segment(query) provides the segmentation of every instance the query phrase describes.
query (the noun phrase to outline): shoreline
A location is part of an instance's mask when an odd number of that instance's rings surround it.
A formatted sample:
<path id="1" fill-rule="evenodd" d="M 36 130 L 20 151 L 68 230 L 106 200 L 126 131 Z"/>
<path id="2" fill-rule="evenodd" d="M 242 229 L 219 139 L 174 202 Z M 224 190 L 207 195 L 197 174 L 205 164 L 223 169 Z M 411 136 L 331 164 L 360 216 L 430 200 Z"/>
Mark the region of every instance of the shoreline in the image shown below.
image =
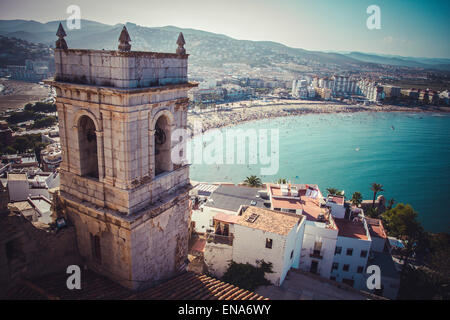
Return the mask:
<path id="1" fill-rule="evenodd" d="M 429 107 L 425 109 L 418 107 L 405 107 L 389 105 L 383 106 L 369 106 L 338 104 L 325 104 L 313 105 L 306 103 L 287 105 L 286 104 L 272 104 L 244 107 L 236 107 L 226 111 L 220 110 L 201 113 L 188 114 L 188 128 L 193 129 L 193 125 L 196 121 L 200 121 L 202 125 L 202 132 L 192 133 L 191 138 L 204 133 L 210 130 L 236 126 L 240 124 L 267 119 L 306 115 L 309 114 L 329 114 L 348 113 L 371 112 L 390 112 L 433 113 L 450 113 L 450 107 Z"/>

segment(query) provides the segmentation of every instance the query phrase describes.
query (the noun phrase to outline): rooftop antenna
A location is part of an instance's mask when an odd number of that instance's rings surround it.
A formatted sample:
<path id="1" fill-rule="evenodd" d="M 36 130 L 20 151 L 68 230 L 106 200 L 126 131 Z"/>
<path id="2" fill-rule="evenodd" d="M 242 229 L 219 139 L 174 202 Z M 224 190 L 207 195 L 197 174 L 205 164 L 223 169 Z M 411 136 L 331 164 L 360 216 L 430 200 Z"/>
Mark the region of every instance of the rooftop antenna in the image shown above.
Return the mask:
<path id="1" fill-rule="evenodd" d="M 132 40 L 131 39 L 127 30 L 126 26 L 123 26 L 123 28 L 119 37 L 119 45 L 118 47 L 119 51 L 124 52 L 130 52 L 131 50 L 131 45 L 128 43 Z"/>
<path id="2" fill-rule="evenodd" d="M 67 50 L 68 48 L 66 41 L 65 42 L 64 38 L 66 35 L 66 33 L 60 21 L 59 26 L 56 34 L 58 37 L 58 39 L 55 44 L 56 49 L 60 49 Z"/>

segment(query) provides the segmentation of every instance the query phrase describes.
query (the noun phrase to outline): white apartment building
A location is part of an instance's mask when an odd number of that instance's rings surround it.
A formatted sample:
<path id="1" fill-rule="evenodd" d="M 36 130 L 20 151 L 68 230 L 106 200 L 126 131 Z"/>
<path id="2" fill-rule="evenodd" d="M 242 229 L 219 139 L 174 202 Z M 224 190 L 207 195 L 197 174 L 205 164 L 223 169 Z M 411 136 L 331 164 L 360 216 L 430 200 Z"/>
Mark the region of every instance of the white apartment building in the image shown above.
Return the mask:
<path id="1" fill-rule="evenodd" d="M 330 209 L 331 213 L 334 218 L 342 219 L 345 217 L 346 209 L 345 204 L 345 200 L 344 196 L 335 196 L 329 195 L 326 200 L 326 204 Z"/>
<path id="2" fill-rule="evenodd" d="M 359 217 L 355 217 L 351 219 L 335 219 L 338 230 L 338 235 L 331 273 L 330 279 L 347 284 L 359 290 L 368 291 L 366 284 L 366 271 L 367 263 L 372 243 L 370 235 L 364 218 Z"/>
<path id="3" fill-rule="evenodd" d="M 272 264 L 272 273 L 267 273 L 265 277 L 275 285 L 281 285 L 291 267 L 298 268 L 305 227 L 305 216 L 274 211 L 253 206 L 242 206 L 239 215 L 231 215 L 219 212 L 214 217 L 214 231 L 207 234 L 207 241 L 204 253 L 204 258 L 209 271 L 220 278 L 226 271 L 231 260 L 237 263 L 247 263 L 257 266 L 260 261 Z"/>
<path id="4" fill-rule="evenodd" d="M 271 204 L 271 209 L 278 211 L 300 214 L 306 217 L 304 237 L 300 255 L 300 262 L 298 267 L 303 270 L 323 276 L 321 277 L 329 278 L 333 261 L 338 231 L 333 218 L 323 199 L 323 197 L 317 185 L 306 185 L 302 184 L 294 185 L 284 185 L 270 184 L 267 186 Z"/>
<path id="5" fill-rule="evenodd" d="M 7 184 L 10 200 L 11 202 L 20 201 L 25 201 L 31 196 L 37 196 L 41 195 L 47 198 L 52 198 L 49 190 L 54 188 L 59 187 L 59 173 L 57 172 L 52 173 L 44 172 L 34 174 L 20 173 L 8 173 L 7 180 Z"/>
<path id="6" fill-rule="evenodd" d="M 385 94 L 383 90 L 383 86 L 379 85 L 376 82 L 368 80 L 360 80 L 358 84 L 360 88 L 362 94 L 370 101 L 376 102 L 381 100 L 385 98 Z"/>
<path id="7" fill-rule="evenodd" d="M 360 94 L 361 92 L 358 83 L 358 81 L 347 76 L 335 75 L 330 78 L 326 77 L 325 78 L 321 78 L 315 81 L 315 87 L 320 88 L 331 89 L 334 96 L 353 94 Z"/>

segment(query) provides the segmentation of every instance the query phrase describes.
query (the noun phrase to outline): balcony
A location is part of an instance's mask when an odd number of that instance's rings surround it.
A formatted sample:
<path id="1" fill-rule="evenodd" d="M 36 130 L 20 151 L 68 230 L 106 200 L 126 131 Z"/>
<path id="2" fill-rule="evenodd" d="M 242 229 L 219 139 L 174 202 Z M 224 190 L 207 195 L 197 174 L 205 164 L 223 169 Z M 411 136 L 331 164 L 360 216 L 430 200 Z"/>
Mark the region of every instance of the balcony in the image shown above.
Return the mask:
<path id="1" fill-rule="evenodd" d="M 226 236 L 224 235 L 220 235 L 215 233 L 209 232 L 207 232 L 206 235 L 206 240 L 208 243 L 223 244 L 231 246 L 233 245 L 233 235 Z"/>
<path id="2" fill-rule="evenodd" d="M 310 249 L 310 257 L 313 258 L 321 259 L 323 258 L 323 254 L 324 250 L 320 250 Z"/>

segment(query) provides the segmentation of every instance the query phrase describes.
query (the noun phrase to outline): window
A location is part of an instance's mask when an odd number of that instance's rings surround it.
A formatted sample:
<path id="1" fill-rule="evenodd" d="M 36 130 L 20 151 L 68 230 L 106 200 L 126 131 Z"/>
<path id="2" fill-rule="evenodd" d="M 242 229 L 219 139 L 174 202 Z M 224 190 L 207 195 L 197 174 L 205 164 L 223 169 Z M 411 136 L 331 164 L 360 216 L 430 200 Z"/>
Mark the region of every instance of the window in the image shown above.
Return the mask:
<path id="1" fill-rule="evenodd" d="M 294 258 L 293 257 L 294 251 L 292 250 L 290 255 L 290 259 Z"/>
<path id="2" fill-rule="evenodd" d="M 366 257 L 367 255 L 367 251 L 365 250 L 361 250 L 360 258 L 361 257 Z"/>
<path id="3" fill-rule="evenodd" d="M 362 266 L 358 266 L 357 271 L 357 273 L 363 273 L 364 267 Z"/>
<path id="4" fill-rule="evenodd" d="M 343 271 L 349 271 L 349 265 L 348 264 L 344 264 L 343 269 Z"/>
<path id="5" fill-rule="evenodd" d="M 339 266 L 339 263 L 334 262 L 332 265 L 332 270 L 337 270 Z"/>
<path id="6" fill-rule="evenodd" d="M 342 250 L 342 247 L 336 247 L 335 250 L 335 255 L 340 254 L 341 254 Z"/>
<path id="7" fill-rule="evenodd" d="M 78 122 L 78 130 L 79 150 L 80 168 L 80 172 L 82 176 L 87 176 L 98 179 L 99 175 L 98 168 L 97 143 L 96 128 L 93 120 L 87 116 L 82 116 Z"/>
<path id="8" fill-rule="evenodd" d="M 161 115 L 156 122 L 154 130 L 154 155 L 155 175 L 172 170 L 171 151 L 171 126 L 170 119 L 165 115 Z"/>
<path id="9" fill-rule="evenodd" d="M 351 248 L 347 249 L 346 254 L 348 256 L 352 256 L 353 252 L 353 250 L 354 249 Z"/>
<path id="10" fill-rule="evenodd" d="M 95 260 L 97 260 L 98 263 L 101 263 L 101 253 L 100 238 L 99 236 L 91 234 L 91 243 L 92 255 Z"/>
<path id="11" fill-rule="evenodd" d="M 322 242 L 315 242 L 314 246 L 314 250 L 313 251 L 314 255 L 320 255 L 321 253 L 322 246 Z"/>
<path id="12" fill-rule="evenodd" d="M 270 248 L 272 248 L 273 240 L 268 238 L 266 238 L 266 248 L 272 249 Z"/>

